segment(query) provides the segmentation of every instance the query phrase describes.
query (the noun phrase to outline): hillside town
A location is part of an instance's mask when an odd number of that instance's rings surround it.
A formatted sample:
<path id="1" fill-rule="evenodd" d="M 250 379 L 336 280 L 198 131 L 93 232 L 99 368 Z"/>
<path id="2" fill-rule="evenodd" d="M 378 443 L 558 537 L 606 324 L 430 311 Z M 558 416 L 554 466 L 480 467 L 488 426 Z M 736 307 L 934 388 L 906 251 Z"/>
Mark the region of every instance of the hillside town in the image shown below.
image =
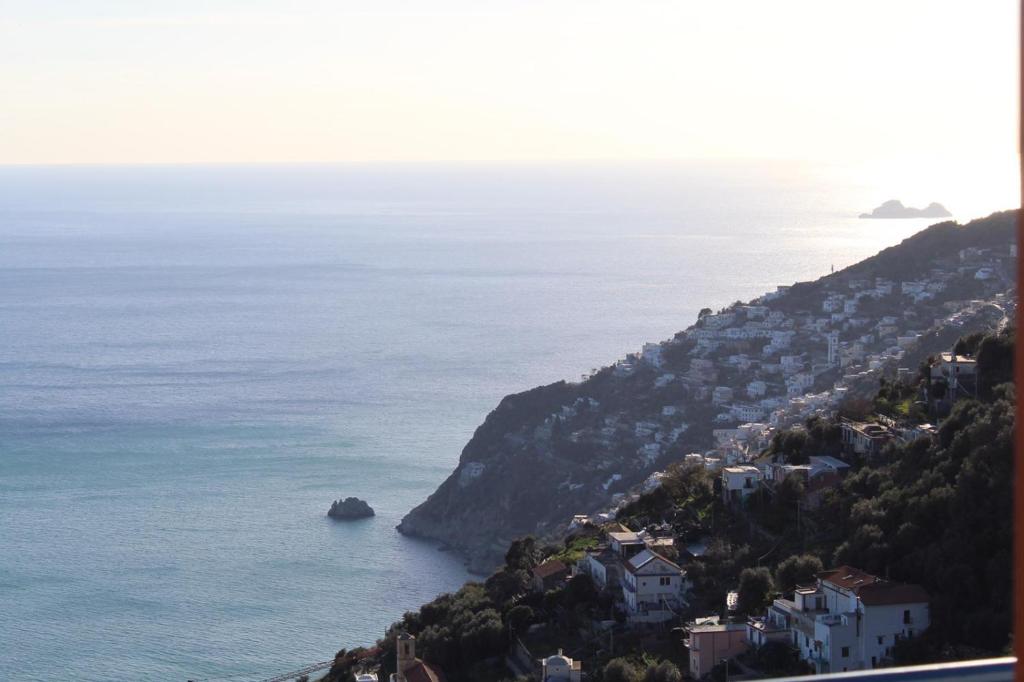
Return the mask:
<path id="1" fill-rule="evenodd" d="M 922 348 L 943 332 L 955 332 L 978 317 L 1003 326 L 1014 316 L 1016 303 L 1012 294 L 1016 244 L 1000 249 L 966 248 L 916 280 L 895 282 L 881 277 L 836 276 L 812 295 L 803 297 L 798 311 L 773 306 L 793 289 L 785 286 L 746 305 L 737 304 L 714 314 L 705 308 L 697 324 L 666 343 L 644 345 L 642 351 L 616 363 L 614 373 L 622 378 L 644 370 L 655 370 L 654 389 L 681 386 L 687 399 L 708 406 L 713 414 L 712 448 L 682 455 L 682 459 L 723 473 L 725 488 L 739 495 L 749 494 L 750 465 L 757 465 L 757 476 L 770 481 L 780 473 L 755 461 L 776 433 L 815 417 L 830 418 L 855 387 L 876 386 L 879 377 L 888 372 L 899 378 L 918 371 Z M 624 425 L 642 439 L 633 465 L 641 468 L 663 459 L 684 433 L 699 425 L 687 419 L 686 400 L 664 405 L 659 417 Z M 949 394 L 939 399 L 923 395 L 931 414 L 947 409 L 957 396 L 970 395 L 973 378 L 973 360 L 940 351 L 931 368 L 932 378 L 946 387 Z M 845 422 L 842 429 L 858 454 L 876 451 L 892 438 L 909 440 L 935 429 L 931 424 L 889 421 L 885 424 Z M 656 486 L 663 472 L 655 470 L 638 488 L 612 495 L 612 508 L 587 516 L 597 524 L 614 520 L 615 511 Z M 686 372 L 663 372 L 669 357 L 682 355 L 689 361 Z M 623 427 L 623 417 L 606 417 L 602 435 L 608 438 Z M 820 465 L 804 473 L 817 485 L 832 468 Z M 573 404 L 551 418 L 567 421 L 578 412 Z M 610 487 L 623 478 L 624 472 L 611 472 L 605 484 Z"/>
<path id="2" fill-rule="evenodd" d="M 948 585 L 979 569 L 962 567 L 944 575 L 932 527 L 943 527 L 964 563 L 989 561 L 985 554 L 1006 544 L 997 532 L 975 533 L 978 519 L 1002 519 L 1009 494 L 1006 474 L 1014 404 L 1011 365 L 1016 308 L 1015 243 L 988 243 L 910 258 L 914 241 L 812 283 L 799 283 L 715 312 L 705 308 L 691 328 L 571 384 L 557 384 L 529 393 L 529 403 L 507 398 L 475 435 L 455 472 L 428 505 L 446 501 L 453 514 L 471 516 L 482 535 L 497 526 L 480 496 L 499 489 L 502 520 L 515 507 L 522 519 L 538 519 L 536 531 L 491 537 L 486 559 L 500 546 L 504 562 L 488 577 L 406 615 L 373 650 L 339 651 L 335 670 L 354 670 L 366 660 L 388 671 L 395 660 L 394 682 L 453 679 L 561 682 L 725 680 L 869 670 L 920 661 L 990 655 L 1008 630 L 1006 604 L 980 584 L 949 591 Z M 984 565 L 995 585 L 1008 580 L 1002 563 Z M 972 475 L 979 494 L 956 496 L 957 486 Z M 417 637 L 430 655 L 426 664 L 408 653 Z M 563 515 L 560 522 L 545 522 L 542 513 Z"/>

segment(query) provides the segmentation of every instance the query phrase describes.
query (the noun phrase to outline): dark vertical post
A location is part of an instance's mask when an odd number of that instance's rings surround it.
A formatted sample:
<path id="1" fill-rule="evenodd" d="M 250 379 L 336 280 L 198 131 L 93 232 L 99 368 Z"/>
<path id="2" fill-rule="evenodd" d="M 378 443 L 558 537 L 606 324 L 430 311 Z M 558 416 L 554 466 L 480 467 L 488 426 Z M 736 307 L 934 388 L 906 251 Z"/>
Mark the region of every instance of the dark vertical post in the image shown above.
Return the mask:
<path id="1" fill-rule="evenodd" d="M 1014 592 L 1014 652 L 1017 658 L 1014 677 L 1018 680 L 1024 680 L 1024 426 L 1020 417 L 1020 398 L 1018 398 L 1015 428 L 1014 517 L 1014 550 L 1013 554 Z M 1024 158 L 1021 154 L 1024 149 L 1024 121 L 1021 117 L 1024 112 L 1024 0 L 1019 5 L 1020 36 L 1018 48 L 1019 52 L 1018 115 L 1019 132 L 1018 155 L 1022 196 L 1024 196 L 1024 164 Z M 1024 345 L 1018 339 L 1015 345 L 1015 382 L 1018 393 L 1024 386 Z M 1024 234 L 1020 212 L 1018 214 L 1016 233 L 1018 248 L 1017 268 L 1018 300 L 1024 278 L 1024 260 L 1020 259 L 1019 250 L 1024 243 Z"/>

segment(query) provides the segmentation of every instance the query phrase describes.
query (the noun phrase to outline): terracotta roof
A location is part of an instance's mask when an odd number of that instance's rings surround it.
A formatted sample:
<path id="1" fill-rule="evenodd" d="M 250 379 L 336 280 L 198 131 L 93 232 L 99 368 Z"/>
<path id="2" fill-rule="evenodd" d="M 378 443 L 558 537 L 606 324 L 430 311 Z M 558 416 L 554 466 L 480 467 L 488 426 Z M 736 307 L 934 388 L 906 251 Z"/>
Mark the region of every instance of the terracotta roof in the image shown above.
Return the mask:
<path id="1" fill-rule="evenodd" d="M 877 583 L 862 587 L 857 594 L 863 603 L 868 606 L 925 603 L 929 602 L 929 596 L 922 586 L 912 584 L 890 583 Z"/>
<path id="2" fill-rule="evenodd" d="M 565 564 L 557 560 L 550 560 L 552 561 L 547 561 L 533 568 L 532 571 L 535 576 L 543 579 L 554 575 L 560 572 L 567 572 L 569 569 Z"/>
<path id="3" fill-rule="evenodd" d="M 855 592 L 861 587 L 867 584 L 878 582 L 879 578 L 863 571 L 846 565 L 818 573 L 816 577 L 845 589 L 851 590 Z"/>
<path id="4" fill-rule="evenodd" d="M 437 668 L 429 664 L 417 659 L 416 663 L 403 672 L 406 682 L 447 682 L 444 674 Z"/>
<path id="5" fill-rule="evenodd" d="M 840 567 L 819 573 L 817 577 L 823 580 L 854 592 L 865 605 L 886 605 L 897 604 L 926 603 L 930 600 L 927 592 L 920 585 L 889 582 L 858 569 L 847 566 Z"/>

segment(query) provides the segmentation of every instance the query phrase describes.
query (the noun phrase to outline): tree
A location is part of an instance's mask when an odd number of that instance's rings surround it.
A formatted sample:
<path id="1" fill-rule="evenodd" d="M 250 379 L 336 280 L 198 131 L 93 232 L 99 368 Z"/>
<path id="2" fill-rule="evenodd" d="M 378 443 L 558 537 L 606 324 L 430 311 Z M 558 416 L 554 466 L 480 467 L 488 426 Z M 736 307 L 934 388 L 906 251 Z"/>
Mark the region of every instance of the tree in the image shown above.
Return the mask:
<path id="1" fill-rule="evenodd" d="M 529 575 L 523 570 L 510 570 L 506 568 L 497 571 L 486 580 L 484 584 L 490 598 L 497 604 L 502 606 L 515 596 L 525 591 L 529 583 Z"/>
<path id="2" fill-rule="evenodd" d="M 1009 332 L 1003 334 L 986 336 L 980 341 L 976 355 L 977 367 L 977 379 L 979 395 L 986 398 L 991 397 L 993 387 L 1002 383 L 1013 381 L 1014 332 Z"/>
<path id="3" fill-rule="evenodd" d="M 683 677 L 682 674 L 676 665 L 670 661 L 663 661 L 656 665 L 649 665 L 643 678 L 643 682 L 682 682 Z"/>
<path id="4" fill-rule="evenodd" d="M 640 682 L 640 676 L 638 671 L 634 665 L 627 659 L 623 658 L 616 658 L 609 661 L 606 665 L 603 672 L 603 682 Z"/>
<path id="5" fill-rule="evenodd" d="M 512 542 L 506 554 L 505 559 L 506 567 L 510 570 L 524 570 L 528 571 L 535 567 L 538 561 L 536 540 L 531 534 L 522 538 L 518 538 Z"/>
<path id="6" fill-rule="evenodd" d="M 778 529 L 786 530 L 795 525 L 794 520 L 798 512 L 798 506 L 801 502 L 804 492 L 804 484 L 801 476 L 794 472 L 785 477 L 775 488 L 775 493 L 772 503 L 772 516 Z"/>
<path id="7" fill-rule="evenodd" d="M 768 569 L 763 567 L 742 569 L 739 579 L 737 610 L 742 614 L 754 614 L 764 610 L 769 603 L 772 584 L 772 576 Z"/>
<path id="8" fill-rule="evenodd" d="M 458 647 L 463 656 L 470 655 L 472 660 L 479 660 L 500 654 L 504 651 L 506 642 L 504 635 L 504 629 L 499 614 L 493 609 L 486 609 L 477 612 L 462 629 L 458 641 Z"/>
<path id="9" fill-rule="evenodd" d="M 786 593 L 792 592 L 797 585 L 805 585 L 813 582 L 816 574 L 824 570 L 821 560 L 816 556 L 808 554 L 794 555 L 781 562 L 775 569 L 775 586 L 777 590 Z"/>
<path id="10" fill-rule="evenodd" d="M 533 609 L 526 605 L 521 604 L 512 608 L 507 614 L 506 619 L 510 629 L 515 633 L 520 634 L 524 632 L 534 620 L 535 616 Z"/>
<path id="11" fill-rule="evenodd" d="M 595 602 L 598 596 L 598 592 L 591 577 L 584 573 L 580 573 L 570 579 L 566 586 L 564 596 L 565 604 L 569 609 L 579 604 L 587 604 Z"/>
<path id="12" fill-rule="evenodd" d="M 796 649 L 781 642 L 769 641 L 754 651 L 755 666 L 762 672 L 770 677 L 781 676 L 799 676 L 809 673 L 808 664 L 800 659 Z M 813 674 L 813 667 L 809 670 Z"/>

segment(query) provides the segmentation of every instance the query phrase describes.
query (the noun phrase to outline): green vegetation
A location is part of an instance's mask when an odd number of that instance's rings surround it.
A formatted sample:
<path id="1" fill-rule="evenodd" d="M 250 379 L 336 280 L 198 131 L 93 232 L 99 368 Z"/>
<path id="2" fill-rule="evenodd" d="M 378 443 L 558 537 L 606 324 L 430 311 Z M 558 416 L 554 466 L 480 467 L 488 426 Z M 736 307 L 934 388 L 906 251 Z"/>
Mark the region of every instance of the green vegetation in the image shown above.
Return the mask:
<path id="1" fill-rule="evenodd" d="M 816 574 L 824 570 L 824 566 L 818 557 L 810 554 L 794 555 L 776 565 L 774 576 L 774 584 L 779 591 L 785 593 L 792 592 L 797 586 L 813 584 Z"/>
<path id="2" fill-rule="evenodd" d="M 757 568 L 746 568 L 741 571 L 739 577 L 738 598 L 737 611 L 739 615 L 756 615 L 762 613 L 771 601 L 772 593 L 772 576 L 770 571 L 762 566 Z"/>
<path id="3" fill-rule="evenodd" d="M 841 448 L 841 430 L 836 423 L 814 416 L 807 423 L 805 428 L 782 431 L 775 434 L 765 454 L 770 456 L 781 455 L 786 463 L 797 465 L 808 463 L 810 456 L 838 454 Z"/>
<path id="4" fill-rule="evenodd" d="M 395 670 L 395 636 L 407 631 L 417 637 L 417 656 L 442 668 L 451 682 L 511 682 L 516 679 L 506 668 L 503 657 L 517 637 L 526 644 L 536 657 L 550 655 L 562 648 L 598 667 L 596 679 L 600 680 L 600 669 L 611 657 L 594 637 L 580 635 L 595 620 L 607 619 L 612 612 L 612 600 L 607 594 L 599 594 L 588 575 L 577 575 L 558 588 L 543 594 L 532 591 L 531 569 L 549 559 L 565 560 L 596 544 L 596 529 L 589 528 L 568 537 L 562 546 L 541 548 L 532 536 L 516 539 L 506 553 L 504 566 L 481 583 L 470 582 L 453 594 L 444 594 L 392 625 L 373 650 L 339 651 L 334 665 L 326 678 L 332 682 L 349 682 L 354 672 L 368 663 L 379 665 L 382 678 Z M 638 682 L 679 680 L 676 664 L 652 653 L 637 662 L 636 675 L 626 678 Z M 625 633 L 617 644 L 616 650 L 639 651 L 640 640 Z"/>
<path id="5" fill-rule="evenodd" d="M 745 509 L 729 508 L 714 491 L 715 478 L 700 465 L 670 465 L 660 487 L 620 509 L 619 520 L 631 528 L 669 525 L 679 547 L 699 539 L 707 543 L 706 553 L 686 566 L 692 586 L 690 617 L 723 611 L 726 591 L 738 590 L 738 614 L 760 614 L 773 597 L 812 582 L 822 568 L 846 563 L 893 580 L 921 584 L 931 595 L 931 626 L 925 635 L 900 644 L 895 655 L 904 664 L 1001 654 L 1008 642 L 1011 617 L 1012 444 L 1016 398 L 1012 381 L 1013 329 L 998 334 L 970 335 L 957 342 L 957 351 L 977 358 L 979 397 L 957 401 L 934 438 L 890 444 L 873 461 L 856 461 L 840 485 L 825 493 L 818 508 L 804 504 L 804 482 L 794 475 L 749 499 Z M 629 630 L 615 629 L 614 648 L 594 624 L 615 616 L 611 596 L 599 593 L 588 576 L 580 575 L 544 595 L 532 591 L 531 569 L 549 558 L 571 563 L 598 544 L 597 531 L 589 527 L 565 539 L 563 545 L 542 547 L 530 535 L 511 542 L 502 568 L 481 583 L 469 583 L 455 593 L 443 595 L 395 623 L 373 650 L 340 651 L 327 680 L 349 682 L 352 672 L 369 663 L 380 664 L 382 676 L 394 671 L 396 634 L 404 630 L 417 636 L 418 656 L 443 668 L 451 682 L 516 680 L 505 668 L 504 655 L 517 638 L 536 656 L 549 655 L 559 648 L 582 661 L 595 682 L 676 682 L 686 656 L 670 638 L 658 643 Z M 813 455 L 841 453 L 839 422 L 816 418 L 797 428 L 776 434 L 763 456 L 800 464 Z M 914 423 L 924 418 L 918 399 L 927 386 L 926 371 L 900 382 L 883 380 L 874 399 L 843 408 L 867 418 L 877 414 Z M 768 674 L 801 674 L 807 668 L 788 647 L 772 644 L 747 653 L 742 661 Z M 724 668 L 717 667 L 712 677 L 724 678 Z"/>
<path id="6" fill-rule="evenodd" d="M 567 565 L 573 564 L 583 557 L 586 550 L 595 548 L 599 543 L 599 539 L 595 534 L 590 535 L 581 535 L 573 537 L 566 542 L 565 548 L 550 556 L 551 559 L 561 561 Z"/>

